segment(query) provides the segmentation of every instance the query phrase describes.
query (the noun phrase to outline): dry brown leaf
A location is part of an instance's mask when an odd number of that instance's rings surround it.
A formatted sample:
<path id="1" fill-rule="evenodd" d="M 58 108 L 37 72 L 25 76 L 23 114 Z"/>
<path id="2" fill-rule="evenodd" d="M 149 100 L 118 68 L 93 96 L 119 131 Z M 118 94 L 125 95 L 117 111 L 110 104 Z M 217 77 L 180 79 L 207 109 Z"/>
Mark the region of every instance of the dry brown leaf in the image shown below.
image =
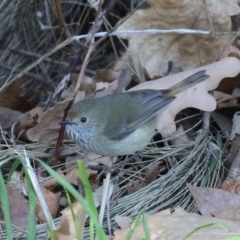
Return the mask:
<path id="1" fill-rule="evenodd" d="M 141 189 L 146 186 L 146 182 L 142 179 L 137 179 L 137 180 L 129 182 L 127 185 L 127 188 L 128 194 L 131 194 Z"/>
<path id="2" fill-rule="evenodd" d="M 230 219 L 236 218 L 236 216 L 230 215 L 233 212 L 228 210 L 240 207 L 240 196 L 221 189 L 206 188 L 200 187 L 196 187 L 189 184 L 188 185 L 188 189 L 189 187 L 191 193 L 193 196 L 198 208 L 202 215 L 207 216 L 211 216 L 220 212 L 224 211 L 226 216 L 227 211 L 229 214 L 227 218 Z M 219 216 L 220 218 L 220 213 Z"/>
<path id="3" fill-rule="evenodd" d="M 37 142 L 47 142 L 57 138 L 59 130 L 60 127 L 58 123 L 62 120 L 63 116 L 64 110 L 67 106 L 70 100 L 65 100 L 65 101 L 57 103 L 54 107 L 51 108 L 47 111 L 39 115 L 38 120 L 38 124 L 34 127 L 28 130 L 27 131 L 26 133 L 30 141 Z"/>
<path id="4" fill-rule="evenodd" d="M 55 238 L 61 240 L 69 240 L 67 239 L 73 240 L 77 240 L 77 233 L 75 227 L 75 222 L 73 221 L 77 221 L 76 222 L 81 234 L 83 234 L 85 221 L 86 220 L 88 216 L 84 210 L 79 202 L 74 202 L 71 207 L 66 208 L 61 212 L 62 214 L 61 220 L 59 228 L 55 231 L 54 230 L 55 236 Z M 103 187 L 98 188 L 93 194 L 95 205 L 97 208 L 100 204 L 100 201 L 102 198 L 103 191 Z M 72 211 L 73 211 L 75 218 L 75 220 L 72 215 Z"/>
<path id="5" fill-rule="evenodd" d="M 22 115 L 24 114 L 18 111 L 13 110 L 9 108 L 5 108 L 0 106 L 0 125 L 2 129 L 5 129 L 11 127 L 14 122 Z"/>
<path id="6" fill-rule="evenodd" d="M 62 177 L 70 183 L 77 185 L 77 181 L 80 177 L 80 174 L 78 168 L 73 168 L 65 175 L 60 169 L 56 171 L 62 176 Z M 50 190 L 55 188 L 56 187 L 60 185 L 54 178 L 50 178 L 45 181 L 43 181 L 40 183 L 41 187 L 42 187 L 46 188 Z M 97 171 L 95 171 L 88 169 L 87 168 L 87 173 L 89 177 L 91 173 L 92 174 L 96 172 Z"/>
<path id="7" fill-rule="evenodd" d="M 122 38 L 128 39 L 129 43 L 128 52 L 132 55 L 136 56 L 140 59 L 141 65 L 145 67 L 151 76 L 162 76 L 168 74 L 165 70 L 169 61 L 178 62 L 184 70 L 190 69 L 208 64 L 217 60 L 224 50 L 226 46 L 234 36 L 230 35 L 195 35 L 185 34 L 181 35 L 177 34 L 153 34 L 131 35 L 125 34 Z M 205 10 L 204 1 L 194 0 L 173 1 L 165 0 L 147 0 L 151 7 L 138 10 L 117 29 L 121 31 L 128 30 L 163 29 L 190 29 L 211 30 L 211 26 L 208 17 L 208 11 L 213 25 L 214 31 L 221 32 L 232 31 L 231 16 L 238 14 L 240 10 L 236 0 L 206 0 L 207 10 Z M 123 64 L 127 59 L 127 53 L 116 65 L 116 69 L 121 69 Z"/>
<path id="8" fill-rule="evenodd" d="M 146 178 L 147 184 L 149 184 L 154 181 L 157 177 L 159 173 L 159 167 L 157 163 L 153 164 L 149 167 L 147 171 Z"/>
<path id="9" fill-rule="evenodd" d="M 102 70 L 97 70 L 96 73 L 96 77 L 99 83 L 100 82 L 106 82 L 110 83 L 117 79 L 120 74 L 120 72 L 109 69 L 100 69 Z"/>
<path id="10" fill-rule="evenodd" d="M 235 107 L 239 107 L 238 100 L 232 96 L 232 95 L 216 91 L 214 91 L 214 98 L 216 99 L 217 103 L 217 108 L 224 108 Z"/>
<path id="11" fill-rule="evenodd" d="M 82 79 L 80 87 L 80 91 L 85 91 L 87 95 L 93 94 L 95 92 L 96 88 L 96 81 L 94 79 L 87 76 L 84 76 Z M 71 76 L 71 80 L 74 80 L 72 81 L 77 82 L 79 75 L 80 74 L 73 73 Z"/>
<path id="12" fill-rule="evenodd" d="M 57 195 L 43 187 L 41 187 L 42 193 L 43 195 L 47 205 L 52 217 L 55 218 L 57 214 L 59 207 L 59 197 Z M 37 204 L 36 209 L 36 214 L 38 218 L 41 222 L 46 222 L 45 214 L 44 213 L 40 205 Z"/>
<path id="13" fill-rule="evenodd" d="M 28 141 L 28 137 L 26 135 L 26 131 L 22 132 L 24 130 L 26 130 L 35 126 L 36 122 L 36 121 L 38 118 L 43 112 L 43 108 L 41 107 L 37 107 L 28 112 L 20 118 L 18 123 L 16 125 L 14 129 L 14 132 L 17 137 L 21 132 L 20 138 L 21 136 L 21 139 L 27 139 Z"/>
<path id="14" fill-rule="evenodd" d="M 42 179 L 41 178 L 40 186 L 49 190 L 51 190 L 60 185 L 59 184 L 53 177 L 51 177 L 46 180 Z M 57 169 L 57 173 L 61 176 L 65 176 L 64 175 L 61 169 Z"/>
<path id="15" fill-rule="evenodd" d="M 20 228 L 26 226 L 27 226 L 28 222 L 29 210 L 29 203 L 19 191 L 14 188 L 10 186 L 7 186 L 10 213 L 11 221 L 12 224 Z"/>
<path id="16" fill-rule="evenodd" d="M 72 204 L 71 208 L 69 207 L 65 209 L 61 212 L 62 214 L 60 225 L 58 229 L 54 231 L 54 232 L 56 239 L 62 240 L 66 239 L 66 240 L 70 239 L 71 240 L 77 240 L 77 233 L 75 227 L 74 219 L 72 215 L 72 211 L 73 211 L 77 225 L 83 238 L 84 227 L 86 216 L 86 214 L 79 202 L 76 202 Z"/>
<path id="17" fill-rule="evenodd" d="M 1 91 L 0 94 L 0 106 L 3 107 L 8 108 L 22 112 L 26 112 L 34 108 L 35 106 L 31 103 L 29 101 L 34 94 L 34 90 L 33 92 L 32 89 L 28 89 L 28 92 L 23 96 L 21 96 L 20 91 L 20 87 L 27 81 L 24 79 L 18 79 L 18 80 L 6 85 Z"/>
<path id="18" fill-rule="evenodd" d="M 231 57 L 231 56 L 240 59 L 240 50 L 234 46 L 230 45 L 229 45 L 225 47 L 223 52 L 218 58 L 218 60 L 220 60 L 224 58 Z"/>
<path id="19" fill-rule="evenodd" d="M 217 62 L 195 69 L 190 70 L 176 74 L 172 75 L 156 80 L 143 83 L 129 90 L 134 90 L 147 89 L 166 89 L 176 83 L 181 81 L 187 77 L 195 73 L 200 70 L 206 70 L 206 73 L 211 77 L 205 81 L 190 88 L 178 94 L 177 97 L 168 107 L 161 115 L 158 120 L 157 129 L 165 136 L 171 135 L 176 131 L 176 127 L 174 123 L 174 119 L 177 113 L 184 109 L 193 107 L 199 109 L 203 111 L 209 112 L 213 111 L 216 107 L 216 100 L 207 92 L 216 88 L 219 84 L 222 79 L 226 77 L 233 77 L 240 73 L 240 62 L 237 58 L 229 57 Z"/>
<path id="20" fill-rule="evenodd" d="M 211 226 L 200 230 L 196 232 L 191 236 L 186 239 L 193 240 L 211 240 L 209 239 L 225 240 L 230 237 L 239 236 L 239 222 L 214 218 L 210 217 L 204 217 L 199 215 L 195 213 L 189 213 L 178 207 L 172 214 L 169 209 L 163 211 L 147 217 L 148 224 L 150 233 L 150 238 L 153 240 L 160 240 L 167 239 L 169 240 L 184 239 L 188 233 L 192 232 L 195 229 L 203 225 L 215 222 L 223 226 Z M 130 240 L 138 240 L 144 238 L 145 234 L 143 225 L 141 222 L 136 228 Z M 115 237 L 114 240 L 121 240 L 126 239 L 127 235 L 131 228 L 127 228 L 123 230 L 116 230 L 114 233 Z"/>

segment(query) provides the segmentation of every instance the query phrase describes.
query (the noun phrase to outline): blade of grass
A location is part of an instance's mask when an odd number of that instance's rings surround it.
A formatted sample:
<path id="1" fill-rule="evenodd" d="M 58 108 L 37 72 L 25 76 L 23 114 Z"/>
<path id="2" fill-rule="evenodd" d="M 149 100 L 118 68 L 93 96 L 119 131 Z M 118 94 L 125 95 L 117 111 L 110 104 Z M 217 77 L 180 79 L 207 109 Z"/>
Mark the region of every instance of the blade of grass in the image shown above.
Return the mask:
<path id="1" fill-rule="evenodd" d="M 80 173 L 81 179 L 83 183 L 85 196 L 87 200 L 89 205 L 97 219 L 98 219 L 98 214 L 97 210 L 95 206 L 94 198 L 93 197 L 91 187 L 88 178 L 86 169 L 84 164 L 83 161 L 77 161 L 78 166 Z M 90 239 L 93 240 L 94 238 L 94 225 L 93 220 L 94 219 L 90 218 Z"/>
<path id="2" fill-rule="evenodd" d="M 219 223 L 215 222 L 211 223 L 210 223 L 202 225 L 198 227 L 197 227 L 191 231 L 183 237 L 183 240 L 185 240 L 191 236 L 198 231 L 205 228 L 213 226 L 218 226 L 227 231 L 228 233 L 228 229 L 224 227 L 224 226 Z"/>
<path id="3" fill-rule="evenodd" d="M 36 230 L 35 213 L 36 205 L 37 201 L 37 197 L 32 185 L 27 171 L 25 170 L 26 177 L 28 189 L 29 204 L 30 210 L 29 209 L 28 226 L 28 239 L 31 240 L 36 238 Z"/>
<path id="4" fill-rule="evenodd" d="M 1 169 L 0 172 L 0 196 L 3 210 L 4 216 L 4 220 L 7 232 L 8 239 L 13 239 L 13 236 L 11 222 L 9 206 L 8 195 L 7 190 L 2 174 Z"/>
<path id="5" fill-rule="evenodd" d="M 145 235 L 147 240 L 151 240 L 150 233 L 149 229 L 148 220 L 145 213 L 143 213 L 142 216 L 143 220 L 143 224 Z"/>
<path id="6" fill-rule="evenodd" d="M 140 213 L 132 224 L 130 229 L 127 235 L 126 240 L 130 240 L 137 226 L 138 225 L 142 215 L 142 213 Z"/>
<path id="7" fill-rule="evenodd" d="M 7 182 L 10 181 L 11 178 L 16 169 L 21 163 L 20 159 L 16 159 L 12 165 L 8 175 Z"/>
<path id="8" fill-rule="evenodd" d="M 66 194 L 68 202 L 70 208 L 74 223 L 75 228 L 77 235 L 77 239 L 81 240 L 83 239 L 82 235 L 83 237 L 83 232 L 81 235 L 80 230 L 80 229 L 78 225 L 78 223 L 76 219 L 76 217 L 73 210 L 71 199 L 69 194 L 67 190 L 66 193 Z"/>
<path id="9" fill-rule="evenodd" d="M 96 218 L 98 218 L 98 213 L 96 208 L 95 205 L 94 199 L 92 193 L 91 187 L 89 182 L 87 173 L 84 162 L 82 161 L 77 161 L 78 167 L 79 169 L 82 182 L 83 182 L 85 195 L 87 200 L 88 200 L 89 205 L 93 212 Z"/>
<path id="10" fill-rule="evenodd" d="M 100 239 L 103 240 L 107 240 L 107 238 L 102 228 L 99 223 L 99 221 L 94 212 L 90 207 L 86 200 L 73 188 L 73 186 L 64 179 L 56 172 L 49 166 L 41 160 L 37 159 L 36 161 L 38 161 L 53 178 L 65 188 L 67 189 L 67 191 L 73 195 L 77 201 L 79 201 L 82 206 L 84 209 L 90 216 L 93 220 L 94 224 L 95 224 L 97 233 Z"/>

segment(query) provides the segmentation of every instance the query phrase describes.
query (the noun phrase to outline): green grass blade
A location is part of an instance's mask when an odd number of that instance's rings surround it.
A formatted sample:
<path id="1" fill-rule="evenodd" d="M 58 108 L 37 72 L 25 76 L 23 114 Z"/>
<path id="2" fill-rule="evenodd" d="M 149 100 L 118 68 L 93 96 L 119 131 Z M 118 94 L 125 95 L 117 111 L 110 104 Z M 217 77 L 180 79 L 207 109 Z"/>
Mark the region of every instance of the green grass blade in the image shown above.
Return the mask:
<path id="1" fill-rule="evenodd" d="M 142 216 L 143 220 L 143 225 L 146 238 L 146 240 L 151 240 L 149 227 L 148 222 L 148 220 L 145 213 L 144 212 Z"/>
<path id="2" fill-rule="evenodd" d="M 9 182 L 12 176 L 16 169 L 21 163 L 20 159 L 16 159 L 12 165 L 8 175 L 7 182 Z"/>
<path id="3" fill-rule="evenodd" d="M 227 229 L 222 225 L 220 223 L 212 222 L 214 223 L 210 223 L 202 225 L 198 227 L 197 227 L 190 232 L 184 236 L 183 240 L 185 240 L 191 236 L 198 231 L 205 228 L 213 226 L 218 226 L 227 231 L 229 230 Z"/>
<path id="4" fill-rule="evenodd" d="M 82 233 L 81 235 L 80 230 L 77 222 L 76 217 L 73 210 L 72 205 L 72 204 L 68 191 L 66 191 L 67 201 L 68 199 L 69 208 L 70 208 L 74 223 L 75 228 L 77 235 L 77 239 L 81 240 L 83 239 L 82 237 Z"/>
<path id="5" fill-rule="evenodd" d="M 37 201 L 37 197 L 32 185 L 30 179 L 28 175 L 28 172 L 25 170 L 26 177 L 28 189 L 29 207 L 30 207 L 28 221 L 28 239 L 31 240 L 36 238 L 36 230 L 35 213 L 36 205 Z"/>
<path id="6" fill-rule="evenodd" d="M 74 187 L 61 176 L 56 172 L 49 166 L 47 164 L 40 160 L 35 160 L 37 161 L 41 164 L 52 177 L 65 188 L 67 189 L 67 191 L 73 195 L 77 201 L 79 201 L 82 206 L 92 219 L 96 227 L 96 229 L 98 236 L 101 240 L 107 240 L 107 238 L 101 226 L 100 226 L 98 218 L 97 218 L 95 213 L 90 207 L 86 200 L 78 193 Z"/>
<path id="7" fill-rule="evenodd" d="M 132 224 L 130 229 L 127 235 L 126 240 L 130 240 L 136 228 L 139 223 L 140 220 L 142 216 L 142 213 L 140 213 Z"/>
<path id="8" fill-rule="evenodd" d="M 88 202 L 90 207 L 97 218 L 98 218 L 98 214 L 97 210 L 95 206 L 94 197 L 93 199 L 92 191 L 88 178 L 87 172 L 84 164 L 83 161 L 78 161 L 78 166 L 80 173 L 81 179 L 83 183 L 84 186 L 85 196 Z"/>
<path id="9" fill-rule="evenodd" d="M 84 164 L 83 161 L 78 161 L 78 167 L 79 169 L 82 182 L 83 183 L 85 196 L 87 200 L 90 207 L 94 213 L 97 218 L 98 218 L 98 214 L 97 210 L 95 206 L 94 197 L 93 199 L 92 191 L 88 178 L 87 172 Z M 90 218 L 90 240 L 93 240 L 94 238 L 94 224 L 92 218 Z"/>
<path id="10" fill-rule="evenodd" d="M 7 233 L 8 239 L 13 239 L 12 227 L 11 222 L 9 206 L 8 194 L 7 190 L 2 174 L 1 169 L 0 172 L 0 195 L 3 211 L 4 215 L 4 219 Z"/>

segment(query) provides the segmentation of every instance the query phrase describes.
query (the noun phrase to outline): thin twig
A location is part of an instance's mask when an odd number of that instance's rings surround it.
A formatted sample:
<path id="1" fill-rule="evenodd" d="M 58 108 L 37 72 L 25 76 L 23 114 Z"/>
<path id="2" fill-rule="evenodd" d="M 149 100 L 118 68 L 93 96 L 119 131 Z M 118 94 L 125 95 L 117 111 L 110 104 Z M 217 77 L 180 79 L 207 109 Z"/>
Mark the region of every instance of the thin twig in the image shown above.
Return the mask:
<path id="1" fill-rule="evenodd" d="M 144 30 L 132 30 L 116 31 L 112 33 L 108 34 L 112 36 L 133 35 L 140 35 L 147 34 L 145 35 L 158 34 L 178 34 L 182 35 L 182 34 L 203 35 L 212 35 L 211 31 L 200 30 L 186 29 L 167 29 L 169 30 L 163 29 L 165 30 L 157 29 L 148 29 Z M 18 79 L 24 75 L 26 73 L 35 67 L 45 59 L 52 55 L 53 54 L 57 51 L 61 49 L 75 41 L 78 40 L 89 37 L 93 34 L 84 34 L 86 35 L 73 36 L 73 37 L 66 40 L 58 45 L 40 58 L 38 60 L 27 67 L 20 73 L 13 78 L 10 82 L 10 83 Z M 233 31 L 231 32 L 215 32 L 215 35 L 224 35 L 235 34 L 239 34 L 239 32 Z M 107 32 L 100 32 L 95 34 L 95 37 L 102 37 L 109 33 Z"/>
<path id="2" fill-rule="evenodd" d="M 96 33 L 94 32 L 98 24 L 97 20 L 98 21 L 102 5 L 103 0 L 101 0 L 99 4 L 99 7 L 95 22 L 94 23 L 92 29 L 91 28 L 92 33 L 88 50 L 81 68 L 81 70 L 75 87 L 73 99 L 70 101 L 67 107 L 64 111 L 63 121 L 64 120 L 67 118 L 68 112 L 70 109 L 72 105 L 80 87 L 82 80 L 85 74 L 85 70 L 87 66 L 91 55 L 94 49 L 94 45 L 95 39 L 94 34 Z M 51 162 L 52 163 L 53 163 L 59 158 L 60 150 L 61 149 L 60 146 L 62 145 L 63 135 L 65 130 L 65 126 L 63 124 L 60 128 L 59 136 L 58 137 L 57 144 L 55 150 L 54 157 Z M 69 75 L 70 75 L 70 73 L 66 74 Z"/>
<path id="3" fill-rule="evenodd" d="M 58 23 L 61 33 L 62 40 L 65 40 L 66 39 L 68 34 L 66 34 L 70 32 L 68 31 L 66 31 L 65 21 L 64 16 L 62 10 L 61 0 L 54 0 L 55 5 L 58 19 Z M 69 35 L 68 37 L 70 37 Z"/>
<path id="4" fill-rule="evenodd" d="M 53 83 L 50 83 L 52 82 L 46 80 L 46 78 L 42 77 L 37 74 L 30 72 L 28 72 L 24 74 L 24 76 L 32 78 L 39 81 L 40 82 L 47 85 L 51 88 L 54 89 L 54 87 Z M 17 73 L 22 72 L 19 69 L 15 68 L 14 69 L 11 67 L 5 65 L 1 63 L 0 62 L 0 67 L 4 69 L 12 72 Z"/>

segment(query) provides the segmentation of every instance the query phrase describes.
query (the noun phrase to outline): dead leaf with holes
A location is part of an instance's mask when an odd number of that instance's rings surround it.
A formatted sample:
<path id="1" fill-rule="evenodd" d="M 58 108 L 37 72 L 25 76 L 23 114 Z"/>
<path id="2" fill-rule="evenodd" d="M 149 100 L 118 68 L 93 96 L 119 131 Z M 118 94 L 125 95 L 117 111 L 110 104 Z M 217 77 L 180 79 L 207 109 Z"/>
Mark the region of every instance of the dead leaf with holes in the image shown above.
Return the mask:
<path id="1" fill-rule="evenodd" d="M 211 35 L 169 34 L 150 34 L 132 35 L 127 33 L 120 38 L 127 39 L 129 43 L 128 52 L 132 55 L 136 56 L 140 59 L 141 65 L 145 67 L 151 76 L 164 76 L 168 74 L 169 70 L 169 62 L 179 65 L 184 70 L 190 69 L 205 65 L 213 62 L 224 56 L 223 53 L 226 47 L 233 38 L 233 35 Z M 156 29 L 188 29 L 205 30 L 212 31 L 211 22 L 215 32 L 224 32 L 232 30 L 231 16 L 238 14 L 240 10 L 236 0 L 209 0 L 205 1 L 193 0 L 174 1 L 164 0 L 146 0 L 150 7 L 138 10 L 129 17 L 123 24 L 118 27 L 117 31 Z M 117 62 L 115 69 L 121 69 L 127 58 L 127 54 L 125 54 L 120 61 Z"/>

